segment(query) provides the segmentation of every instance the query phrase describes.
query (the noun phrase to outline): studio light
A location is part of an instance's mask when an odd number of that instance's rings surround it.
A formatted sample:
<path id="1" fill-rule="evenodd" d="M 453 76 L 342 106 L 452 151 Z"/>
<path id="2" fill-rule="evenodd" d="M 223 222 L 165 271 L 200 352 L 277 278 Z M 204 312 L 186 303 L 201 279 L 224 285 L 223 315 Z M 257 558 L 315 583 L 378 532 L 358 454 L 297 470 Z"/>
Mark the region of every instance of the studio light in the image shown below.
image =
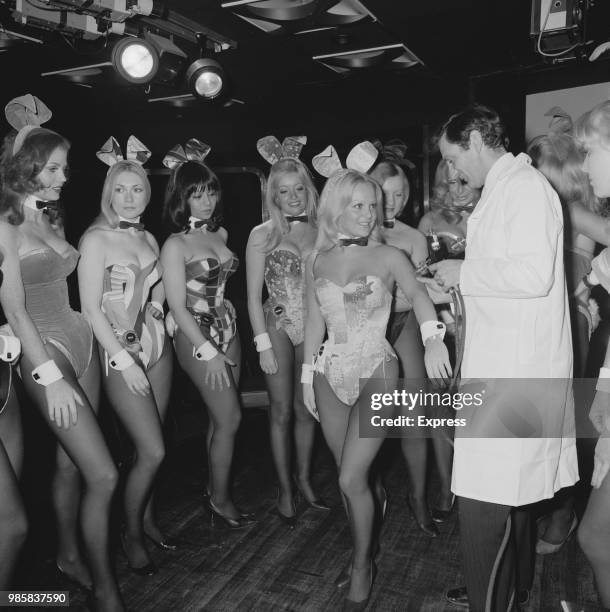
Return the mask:
<path id="1" fill-rule="evenodd" d="M 159 56 L 153 45 L 144 39 L 132 37 L 121 38 L 114 48 L 112 55 L 112 62 L 115 69 L 123 78 L 132 83 L 137 84 L 144 84 L 149 82 L 153 79 L 157 72 L 159 67 Z"/>
<path id="2" fill-rule="evenodd" d="M 219 97 L 226 87 L 226 79 L 223 68 L 218 62 L 210 58 L 199 58 L 192 63 L 187 70 L 186 75 L 186 79 L 188 86 L 197 97 L 210 100 Z"/>

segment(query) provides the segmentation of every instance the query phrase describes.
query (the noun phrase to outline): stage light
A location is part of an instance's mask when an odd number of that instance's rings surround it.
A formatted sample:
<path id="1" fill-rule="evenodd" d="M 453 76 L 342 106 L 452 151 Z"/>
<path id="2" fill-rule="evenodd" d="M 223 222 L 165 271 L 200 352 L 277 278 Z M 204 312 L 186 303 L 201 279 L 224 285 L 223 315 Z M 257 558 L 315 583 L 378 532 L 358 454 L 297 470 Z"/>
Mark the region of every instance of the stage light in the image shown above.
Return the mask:
<path id="1" fill-rule="evenodd" d="M 223 68 L 218 62 L 212 59 L 203 57 L 196 60 L 188 67 L 186 74 L 186 79 L 188 86 L 196 96 L 204 99 L 211 100 L 220 96 L 225 89 L 226 83 L 226 79 Z"/>
<path id="2" fill-rule="evenodd" d="M 159 67 L 159 56 L 153 45 L 149 42 L 143 39 L 132 37 L 127 37 L 121 39 L 114 47 L 112 55 L 112 63 L 116 70 L 123 78 L 132 83 L 137 84 L 144 84 L 149 82 L 153 79 L 157 72 Z"/>

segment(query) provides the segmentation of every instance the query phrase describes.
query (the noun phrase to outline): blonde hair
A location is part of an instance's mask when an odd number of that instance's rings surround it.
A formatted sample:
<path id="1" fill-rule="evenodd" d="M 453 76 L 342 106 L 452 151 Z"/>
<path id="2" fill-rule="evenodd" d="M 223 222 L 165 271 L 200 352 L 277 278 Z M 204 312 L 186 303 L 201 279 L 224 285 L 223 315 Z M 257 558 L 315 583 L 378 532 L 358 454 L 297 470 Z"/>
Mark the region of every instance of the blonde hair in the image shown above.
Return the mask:
<path id="1" fill-rule="evenodd" d="M 289 232 L 290 227 L 278 203 L 279 181 L 284 174 L 296 173 L 305 188 L 307 195 L 305 211 L 311 224 L 315 226 L 318 200 L 318 194 L 308 169 L 300 160 L 288 158 L 277 161 L 271 168 L 266 188 L 264 201 L 266 214 L 271 221 L 271 228 L 263 248 L 264 252 L 271 252 L 281 241 L 282 237 Z"/>
<path id="2" fill-rule="evenodd" d="M 553 133 L 536 137 L 528 144 L 527 152 L 540 172 L 546 177 L 558 194 L 563 205 L 567 206 L 576 203 L 580 203 L 590 210 L 596 213 L 600 211 L 600 204 L 593 192 L 588 178 L 582 167 L 584 158 L 573 137 L 568 134 Z"/>
<path id="3" fill-rule="evenodd" d="M 329 250 L 337 244 L 340 231 L 338 225 L 339 219 L 352 200 L 355 188 L 362 185 L 370 185 L 374 191 L 376 203 L 376 224 L 369 236 L 377 241 L 383 242 L 379 228 L 383 220 L 383 192 L 378 182 L 370 176 L 354 170 L 344 169 L 336 172 L 327 180 L 321 195 L 318 210 L 318 232 L 315 247 L 316 252 Z"/>
<path id="4" fill-rule="evenodd" d="M 150 200 L 151 194 L 151 186 L 146 172 L 140 164 L 129 160 L 123 160 L 116 163 L 109 168 L 103 186 L 101 198 L 101 212 L 95 220 L 92 225 L 97 227 L 102 226 L 108 226 L 111 228 L 116 228 L 119 222 L 118 215 L 112 208 L 112 202 L 116 183 L 118 175 L 123 172 L 131 172 L 137 175 L 141 180 L 145 188 L 147 204 Z"/>
<path id="5" fill-rule="evenodd" d="M 397 176 L 399 176 L 402 182 L 403 188 L 403 200 L 399 210 L 395 212 L 395 217 L 399 217 L 403 211 L 408 201 L 410 194 L 410 184 L 404 171 L 398 164 L 387 161 L 382 161 L 374 167 L 372 171 L 369 172 L 370 176 L 376 180 L 382 188 L 385 182 L 390 178 Z"/>
<path id="6" fill-rule="evenodd" d="M 582 115 L 577 121 L 574 128 L 574 134 L 577 141 L 581 146 L 587 146 L 593 143 L 599 143 L 602 147 L 610 149 L 610 100 L 598 104 L 592 109 Z"/>

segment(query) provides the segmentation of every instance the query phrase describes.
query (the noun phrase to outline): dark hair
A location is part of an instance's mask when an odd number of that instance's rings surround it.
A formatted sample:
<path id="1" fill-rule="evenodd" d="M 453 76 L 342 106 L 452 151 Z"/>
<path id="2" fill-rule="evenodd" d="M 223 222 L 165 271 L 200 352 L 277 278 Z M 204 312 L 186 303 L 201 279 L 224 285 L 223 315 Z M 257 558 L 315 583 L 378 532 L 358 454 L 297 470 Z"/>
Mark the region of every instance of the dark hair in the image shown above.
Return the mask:
<path id="1" fill-rule="evenodd" d="M 470 133 L 475 130 L 479 132 L 485 145 L 493 149 L 502 147 L 508 148 L 509 141 L 504 123 L 496 111 L 486 106 L 476 104 L 468 107 L 459 113 L 452 115 L 442 127 L 438 133 L 437 141 L 444 135 L 449 143 L 457 144 L 467 150 L 470 146 Z"/>
<path id="2" fill-rule="evenodd" d="M 0 215 L 6 215 L 8 222 L 17 225 L 23 221 L 23 214 L 21 208 L 21 202 L 24 196 L 35 192 L 40 189 L 41 185 L 37 178 L 45 166 L 52 153 L 58 148 L 63 148 L 68 151 L 71 144 L 62 136 L 53 131 L 43 128 L 35 128 L 28 134 L 16 154 L 12 152 L 17 131 L 12 133 L 4 138 L 0 157 L 0 178 L 2 185 L 2 193 L 0 197 Z"/>
<path id="3" fill-rule="evenodd" d="M 166 189 L 163 215 L 165 221 L 172 232 L 180 232 L 186 228 L 190 214 L 188 200 L 191 195 L 207 189 L 212 189 L 218 192 L 218 200 L 212 217 L 213 221 L 220 223 L 222 219 L 221 194 L 220 183 L 214 172 L 203 163 L 195 161 L 187 161 L 173 169 Z"/>

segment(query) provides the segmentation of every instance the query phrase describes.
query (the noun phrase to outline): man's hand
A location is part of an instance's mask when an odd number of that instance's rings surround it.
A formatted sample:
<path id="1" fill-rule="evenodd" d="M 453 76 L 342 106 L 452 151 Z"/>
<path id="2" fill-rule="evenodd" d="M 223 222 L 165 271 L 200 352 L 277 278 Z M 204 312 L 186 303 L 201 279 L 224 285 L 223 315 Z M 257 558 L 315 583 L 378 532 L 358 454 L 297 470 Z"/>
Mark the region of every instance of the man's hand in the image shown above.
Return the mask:
<path id="1" fill-rule="evenodd" d="M 463 262 L 462 260 L 445 260 L 428 266 L 429 270 L 434 273 L 434 280 L 441 289 L 446 291 L 450 288 L 458 286 L 460 281 L 460 273 Z"/>

